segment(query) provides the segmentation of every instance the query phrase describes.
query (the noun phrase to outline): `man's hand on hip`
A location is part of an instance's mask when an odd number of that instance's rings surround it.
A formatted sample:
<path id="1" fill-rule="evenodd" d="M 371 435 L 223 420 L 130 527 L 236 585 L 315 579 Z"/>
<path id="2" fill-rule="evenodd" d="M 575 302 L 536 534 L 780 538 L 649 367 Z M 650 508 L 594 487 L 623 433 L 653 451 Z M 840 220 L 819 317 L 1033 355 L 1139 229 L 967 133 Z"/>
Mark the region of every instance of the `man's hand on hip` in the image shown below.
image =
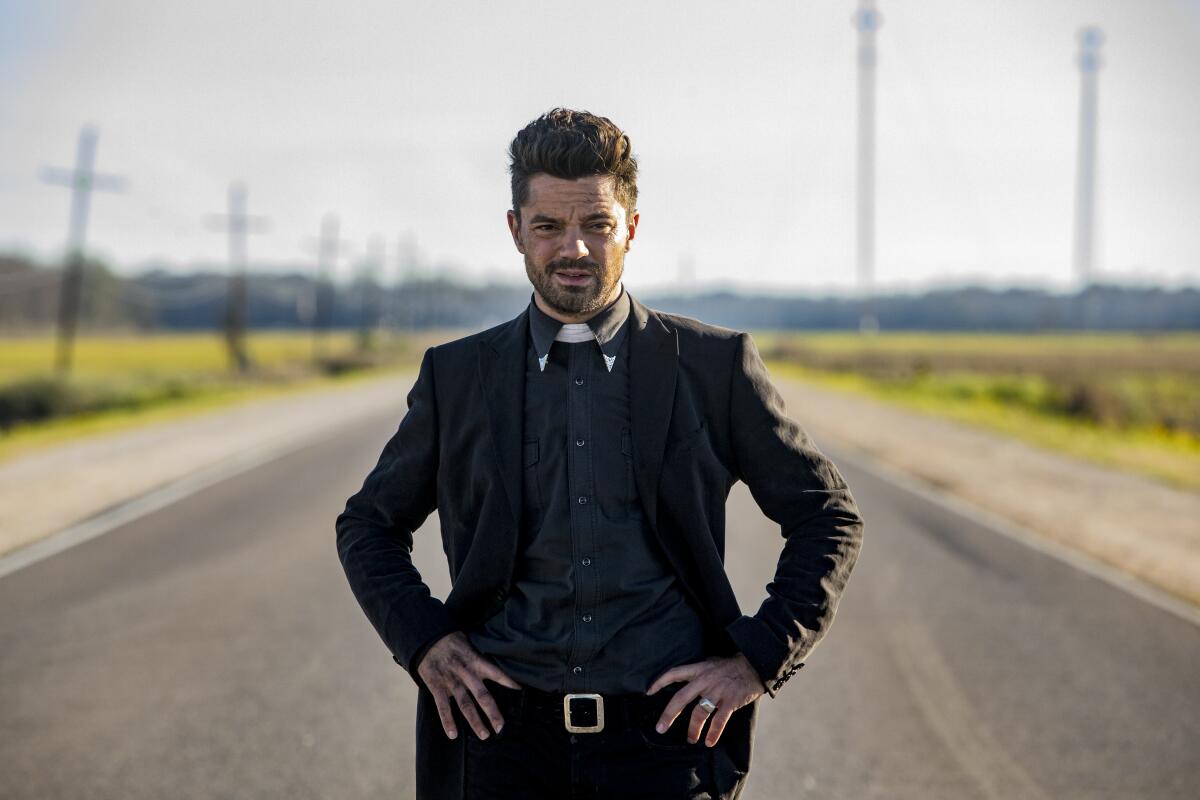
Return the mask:
<path id="1" fill-rule="evenodd" d="M 646 694 L 653 695 L 665 686 L 678 682 L 685 682 L 668 703 L 657 724 L 657 729 L 661 734 L 669 728 L 686 705 L 698 698 L 706 699 L 715 704 L 715 711 L 698 704 L 691 714 L 688 726 L 688 741 L 694 743 L 698 741 L 706 720 L 711 719 L 704 745 L 711 747 L 716 744 L 733 713 L 765 693 L 765 688 L 759 676 L 744 655 L 739 653 L 731 657 L 714 657 L 701 662 L 682 665 L 669 669 L 654 681 Z"/>
<path id="2" fill-rule="evenodd" d="M 498 667 L 483 657 L 471 644 L 464 633 L 455 632 L 445 636 L 428 649 L 418 666 L 418 674 L 433 696 L 444 731 L 449 738 L 456 739 L 457 731 L 451 707 L 451 699 L 457 704 L 463 716 L 480 739 L 486 739 L 491 734 L 479 713 L 481 709 L 497 733 L 501 730 L 504 720 L 494 699 L 482 681 L 488 679 L 512 689 L 521 689 L 519 685 Z"/>

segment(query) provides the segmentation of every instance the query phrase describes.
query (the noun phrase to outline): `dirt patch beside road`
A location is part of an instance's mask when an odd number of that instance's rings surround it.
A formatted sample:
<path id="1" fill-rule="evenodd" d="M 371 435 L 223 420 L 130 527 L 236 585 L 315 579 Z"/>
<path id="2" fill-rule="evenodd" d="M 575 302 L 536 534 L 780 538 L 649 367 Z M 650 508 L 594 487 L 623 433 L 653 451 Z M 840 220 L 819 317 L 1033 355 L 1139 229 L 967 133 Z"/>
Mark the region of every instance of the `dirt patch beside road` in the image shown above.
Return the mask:
<path id="1" fill-rule="evenodd" d="M 393 410 L 398 425 L 414 375 L 410 374 L 250 402 L 240 406 L 55 445 L 0 463 L 0 555 L 29 545 L 93 515 L 247 451 L 318 438 L 348 421 Z"/>
<path id="2" fill-rule="evenodd" d="M 875 400 L 791 380 L 779 380 L 789 413 L 819 442 L 828 437 L 847 443 L 864 453 L 976 505 L 1157 586 L 1200 607 L 1200 494 L 1172 488 L 1141 476 L 1044 450 L 997 434 L 891 406 Z"/>

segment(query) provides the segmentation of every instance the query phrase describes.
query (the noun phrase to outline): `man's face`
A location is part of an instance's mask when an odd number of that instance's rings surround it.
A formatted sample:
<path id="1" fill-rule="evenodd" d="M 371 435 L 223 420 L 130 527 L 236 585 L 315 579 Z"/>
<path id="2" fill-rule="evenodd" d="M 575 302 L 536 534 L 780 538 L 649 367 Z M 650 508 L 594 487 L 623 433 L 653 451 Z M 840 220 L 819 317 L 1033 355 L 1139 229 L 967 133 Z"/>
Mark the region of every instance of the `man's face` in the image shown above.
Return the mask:
<path id="1" fill-rule="evenodd" d="M 520 208 L 520 222 L 512 210 L 508 214 L 508 222 L 517 250 L 523 254 L 528 278 L 546 310 L 557 316 L 584 321 L 616 298 L 623 269 L 624 257 L 634 239 L 638 218 L 636 213 L 630 216 L 614 196 L 612 176 L 590 176 L 574 180 L 561 179 L 542 173 L 530 177 L 528 202 Z"/>

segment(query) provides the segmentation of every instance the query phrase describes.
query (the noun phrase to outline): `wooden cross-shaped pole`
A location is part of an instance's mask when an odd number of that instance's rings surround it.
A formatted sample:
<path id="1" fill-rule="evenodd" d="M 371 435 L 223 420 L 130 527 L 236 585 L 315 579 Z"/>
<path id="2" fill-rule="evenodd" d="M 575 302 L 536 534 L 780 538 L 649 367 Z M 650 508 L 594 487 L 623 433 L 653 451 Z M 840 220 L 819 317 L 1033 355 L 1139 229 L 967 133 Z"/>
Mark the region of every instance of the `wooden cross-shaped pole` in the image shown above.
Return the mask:
<path id="1" fill-rule="evenodd" d="M 235 181 L 229 186 L 227 214 L 210 214 L 209 225 L 215 229 L 228 234 L 228 244 L 230 267 L 230 279 L 228 297 L 223 322 L 223 328 L 232 367 L 239 372 L 245 372 L 249 367 L 250 361 L 245 344 L 246 312 L 246 276 L 247 235 L 254 233 L 261 233 L 266 230 L 266 218 L 249 216 L 246 212 L 246 187 L 240 182 Z"/>
<path id="2" fill-rule="evenodd" d="M 314 289 L 312 325 L 313 339 L 313 360 L 319 362 L 326 356 L 325 340 L 332 323 L 334 299 L 334 288 L 332 279 L 338 260 L 350 251 L 350 242 L 339 239 L 340 222 L 337 216 L 331 213 L 325 215 L 322 220 L 320 238 L 314 242 L 307 242 L 305 246 L 310 253 L 315 250 L 317 257 L 317 273 Z"/>
<path id="3" fill-rule="evenodd" d="M 125 180 L 117 176 L 97 174 L 94 170 L 95 156 L 98 134 L 94 127 L 85 127 L 80 130 L 75 167 L 70 169 L 48 167 L 41 170 L 42 181 L 72 189 L 72 203 L 69 227 L 67 260 L 60 291 L 55 366 L 60 373 L 69 373 L 79 312 L 86 231 L 92 190 L 122 192 L 126 186 Z"/>

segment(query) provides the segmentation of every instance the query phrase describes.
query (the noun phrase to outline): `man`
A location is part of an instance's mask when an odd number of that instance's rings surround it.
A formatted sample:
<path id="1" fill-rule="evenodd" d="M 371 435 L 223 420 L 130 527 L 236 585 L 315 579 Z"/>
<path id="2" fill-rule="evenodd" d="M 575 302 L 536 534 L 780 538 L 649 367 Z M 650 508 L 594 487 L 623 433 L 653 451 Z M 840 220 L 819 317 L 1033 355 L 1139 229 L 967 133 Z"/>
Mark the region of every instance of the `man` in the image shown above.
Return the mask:
<path id="1" fill-rule="evenodd" d="M 529 307 L 511 322 L 426 351 L 400 427 L 336 523 L 339 555 L 356 598 L 399 664 L 418 680 L 417 788 L 419 798 L 733 798 L 746 781 L 756 699 L 779 690 L 827 630 L 861 546 L 862 520 L 838 470 L 786 414 L 749 335 L 648 309 L 624 290 L 621 273 L 638 227 L 635 159 L 627 136 L 606 117 L 557 108 L 520 130 L 510 148 L 513 204 L 507 223 L 534 290 Z M 766 515 L 780 525 L 785 542 L 767 598 L 752 617 L 742 614 L 723 568 L 725 500 L 735 481 L 743 480 Z M 436 508 L 454 584 L 444 603 L 432 597 L 411 562 L 412 534 Z"/>

